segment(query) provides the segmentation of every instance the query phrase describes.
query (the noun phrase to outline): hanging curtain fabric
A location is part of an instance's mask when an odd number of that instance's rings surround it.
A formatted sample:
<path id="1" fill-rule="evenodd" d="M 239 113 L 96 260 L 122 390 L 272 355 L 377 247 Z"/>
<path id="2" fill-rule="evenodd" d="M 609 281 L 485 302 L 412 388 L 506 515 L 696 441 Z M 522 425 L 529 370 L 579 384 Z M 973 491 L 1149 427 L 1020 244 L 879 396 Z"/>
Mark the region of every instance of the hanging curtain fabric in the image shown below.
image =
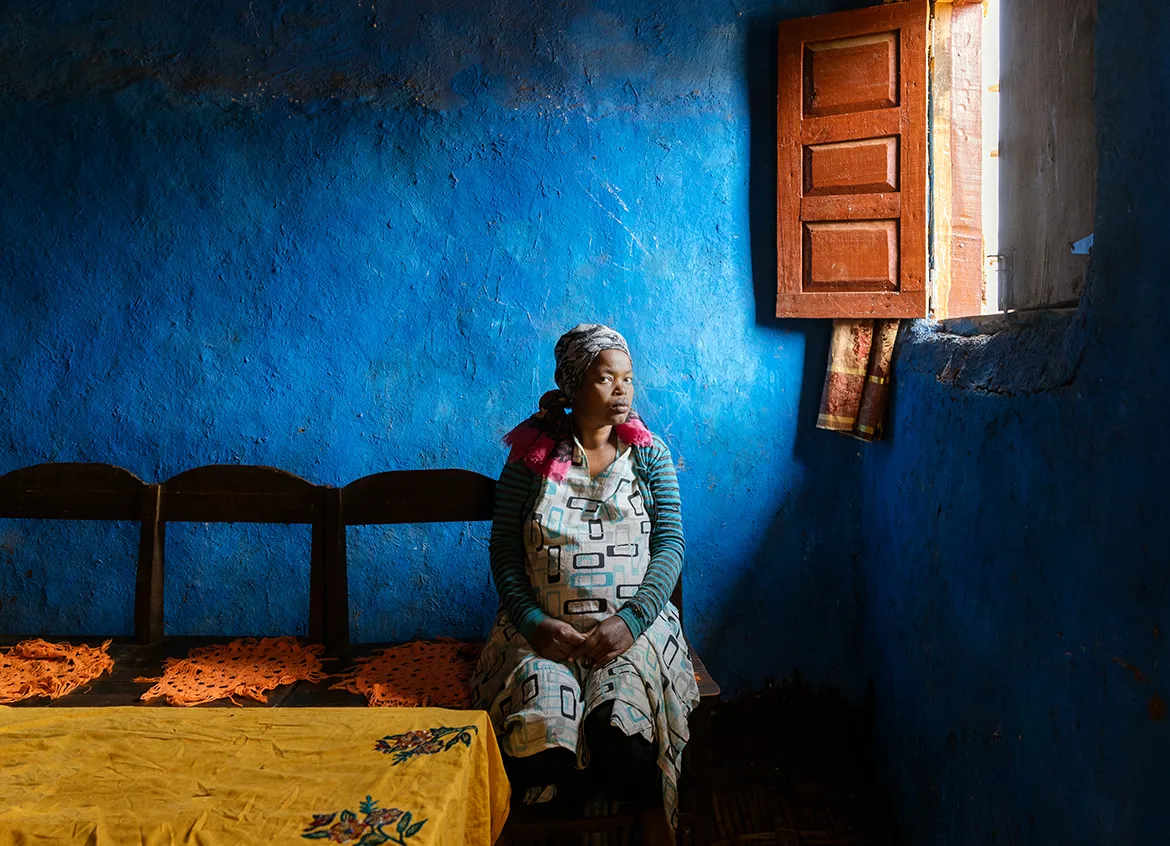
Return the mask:
<path id="1" fill-rule="evenodd" d="M 882 436 L 889 389 L 893 351 L 899 324 L 899 320 L 836 319 L 833 324 L 829 358 L 817 424 L 818 428 L 844 432 L 865 441 L 879 440 Z"/>

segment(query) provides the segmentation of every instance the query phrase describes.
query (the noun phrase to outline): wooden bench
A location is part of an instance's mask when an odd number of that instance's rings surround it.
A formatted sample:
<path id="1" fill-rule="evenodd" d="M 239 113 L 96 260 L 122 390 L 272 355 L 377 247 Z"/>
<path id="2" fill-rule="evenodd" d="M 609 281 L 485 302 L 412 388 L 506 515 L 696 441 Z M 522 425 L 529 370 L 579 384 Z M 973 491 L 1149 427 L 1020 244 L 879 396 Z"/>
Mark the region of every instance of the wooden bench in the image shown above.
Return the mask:
<path id="1" fill-rule="evenodd" d="M 135 677 L 160 675 L 162 662 L 198 644 L 227 641 L 231 638 L 164 638 L 163 595 L 166 523 L 171 522 L 247 522 L 310 525 L 308 640 L 324 643 L 329 656 L 352 658 L 385 644 L 351 644 L 346 538 L 348 526 L 444 522 L 487 522 L 492 519 L 495 479 L 465 470 L 392 471 L 363 477 L 342 488 L 319 486 L 275 468 L 219 465 L 191 469 L 160 484 L 148 484 L 122 468 L 101 464 L 43 464 L 0 476 L 0 518 L 134 521 L 140 523 L 133 644 L 119 638 L 110 651 L 116 662 L 112 679 L 97 681 L 90 693 L 68 697 L 54 704 L 72 706 L 134 704 L 145 687 L 132 681 Z M 711 841 L 714 816 L 710 734 L 711 709 L 721 693 L 696 652 L 691 650 L 702 701 L 690 719 L 692 734 L 684 770 L 682 822 L 683 838 L 702 845 Z M 632 813 L 552 818 L 517 801 L 503 839 L 507 841 L 627 829 L 636 823 Z M 276 689 L 269 696 L 268 707 L 366 705 L 356 694 L 328 690 L 328 683 L 300 683 Z M 682 614 L 682 580 L 670 598 Z M 5 636 L 0 644 L 12 644 L 21 638 Z"/>

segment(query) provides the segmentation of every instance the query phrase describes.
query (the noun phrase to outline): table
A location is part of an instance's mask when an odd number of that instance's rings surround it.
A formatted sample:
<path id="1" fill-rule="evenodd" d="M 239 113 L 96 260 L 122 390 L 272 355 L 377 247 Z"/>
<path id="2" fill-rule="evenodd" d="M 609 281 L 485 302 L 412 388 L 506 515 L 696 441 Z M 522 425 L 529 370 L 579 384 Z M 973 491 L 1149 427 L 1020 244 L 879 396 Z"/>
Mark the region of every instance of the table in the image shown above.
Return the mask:
<path id="1" fill-rule="evenodd" d="M 131 708 L 0 708 L 0 845 L 23 843 L 132 844 L 264 844 L 309 842 L 427 846 L 489 846 L 499 836 L 508 815 L 510 791 L 495 737 L 486 712 L 423 708 Z"/>

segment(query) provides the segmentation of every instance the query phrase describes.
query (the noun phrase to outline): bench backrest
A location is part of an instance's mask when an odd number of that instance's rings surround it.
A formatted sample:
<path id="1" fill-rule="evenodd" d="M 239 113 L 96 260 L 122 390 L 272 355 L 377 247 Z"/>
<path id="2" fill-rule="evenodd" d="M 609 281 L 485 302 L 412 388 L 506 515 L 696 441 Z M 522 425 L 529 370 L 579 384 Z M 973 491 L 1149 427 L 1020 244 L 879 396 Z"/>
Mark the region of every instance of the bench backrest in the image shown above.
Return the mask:
<path id="1" fill-rule="evenodd" d="M 417 470 L 384 472 L 360 478 L 342 488 L 316 485 L 285 471 L 261 466 L 211 465 L 185 471 L 160 484 L 147 484 L 127 470 L 108 464 L 58 463 L 29 466 L 0 477 L 0 518 L 72 520 L 125 520 L 141 524 L 136 578 L 134 632 L 140 643 L 160 639 L 164 632 L 164 593 L 165 525 L 170 522 L 309 524 L 312 528 L 308 622 L 309 640 L 325 643 L 332 654 L 347 650 L 350 643 L 346 535 L 347 526 L 440 522 L 488 522 L 492 517 L 496 480 L 467 470 Z M 670 599 L 682 613 L 681 578 Z"/>
<path id="2" fill-rule="evenodd" d="M 310 576 L 309 639 L 322 640 L 325 555 L 325 488 L 275 468 L 227 465 L 213 465 L 186 471 L 161 484 L 147 484 L 127 470 L 108 464 L 78 463 L 54 463 L 25 467 L 0 477 L 0 517 L 21 519 L 134 521 L 141 524 L 135 595 L 134 634 L 139 642 L 157 641 L 164 634 L 164 584 L 165 528 L 166 522 L 240 522 L 310 524 L 313 528 Z"/>

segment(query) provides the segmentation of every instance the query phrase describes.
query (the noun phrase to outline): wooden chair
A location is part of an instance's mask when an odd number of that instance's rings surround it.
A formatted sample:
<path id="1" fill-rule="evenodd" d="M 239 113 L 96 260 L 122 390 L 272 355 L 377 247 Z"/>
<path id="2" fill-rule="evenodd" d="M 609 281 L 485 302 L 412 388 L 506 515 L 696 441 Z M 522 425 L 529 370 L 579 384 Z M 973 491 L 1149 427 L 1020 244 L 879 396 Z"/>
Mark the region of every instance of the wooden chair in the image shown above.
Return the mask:
<path id="1" fill-rule="evenodd" d="M 167 522 L 306 524 L 312 526 L 312 534 L 309 576 L 308 640 L 322 643 L 324 616 L 324 589 L 326 546 L 326 487 L 315 485 L 302 478 L 275 468 L 258 466 L 210 465 L 185 471 L 167 480 L 162 486 L 160 517 L 158 527 L 158 580 L 161 584 L 162 566 L 162 550 Z M 162 594 L 159 590 L 156 606 L 151 609 L 152 620 L 157 618 L 160 632 L 162 627 Z"/>
<path id="2" fill-rule="evenodd" d="M 380 525 L 429 522 L 484 522 L 492 520 L 496 480 L 480 474 L 462 470 L 432 470 L 424 471 L 391 471 L 363 477 L 340 489 L 325 491 L 329 550 L 326 556 L 325 599 L 325 641 L 330 654 L 346 652 L 350 646 L 348 583 L 346 556 L 346 527 L 353 525 Z M 701 704 L 691 716 L 692 741 L 686 752 L 693 797 L 683 814 L 683 824 L 689 826 L 697 843 L 707 844 L 712 840 L 714 812 L 711 773 L 710 712 L 721 693 L 693 648 L 691 653 L 700 687 Z M 506 840 L 581 834 L 628 828 L 636 822 L 633 814 L 555 819 L 530 813 L 517 799 L 505 835 Z M 682 611 L 681 579 L 670 600 Z"/>
<path id="3" fill-rule="evenodd" d="M 144 482 L 129 471 L 109 464 L 93 463 L 51 463 L 31 466 L 10 472 L 0 478 L 0 517 L 22 519 L 75 520 L 105 520 L 139 522 L 141 526 L 135 596 L 134 635 L 140 643 L 155 641 L 162 636 L 162 540 L 159 513 L 161 486 Z"/>

